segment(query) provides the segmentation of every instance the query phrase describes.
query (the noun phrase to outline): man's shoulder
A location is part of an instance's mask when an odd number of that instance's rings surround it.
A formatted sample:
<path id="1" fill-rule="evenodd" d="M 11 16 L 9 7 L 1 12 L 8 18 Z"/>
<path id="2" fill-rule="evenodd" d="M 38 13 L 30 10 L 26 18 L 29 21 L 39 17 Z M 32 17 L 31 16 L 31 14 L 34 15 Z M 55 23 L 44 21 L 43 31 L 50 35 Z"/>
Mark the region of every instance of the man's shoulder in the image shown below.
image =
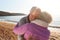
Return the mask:
<path id="1" fill-rule="evenodd" d="M 22 20 L 26 20 L 27 17 L 23 17 L 23 18 L 20 19 Z"/>
<path id="2" fill-rule="evenodd" d="M 20 19 L 20 23 L 27 23 L 26 19 L 28 18 L 26 17 L 24 17 Z"/>

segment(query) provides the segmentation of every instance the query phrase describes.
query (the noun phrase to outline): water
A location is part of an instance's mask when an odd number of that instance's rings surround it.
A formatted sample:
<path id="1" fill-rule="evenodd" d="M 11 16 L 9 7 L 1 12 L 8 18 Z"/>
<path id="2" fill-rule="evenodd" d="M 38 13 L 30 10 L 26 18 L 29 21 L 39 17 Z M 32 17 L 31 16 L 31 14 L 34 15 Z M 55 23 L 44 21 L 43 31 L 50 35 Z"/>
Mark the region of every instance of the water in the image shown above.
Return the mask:
<path id="1" fill-rule="evenodd" d="M 18 21 L 23 17 L 25 16 L 0 16 L 0 19 L 10 20 L 14 21 Z"/>
<path id="2" fill-rule="evenodd" d="M 60 26 L 60 21 L 54 21 L 50 24 L 53 25 Z"/>
<path id="3" fill-rule="evenodd" d="M 0 19 L 10 20 L 14 21 L 18 21 L 17 22 L 23 17 L 25 16 L 0 16 Z M 54 21 L 49 25 L 56 26 L 60 26 L 60 21 L 56 21 L 58 20 Z"/>

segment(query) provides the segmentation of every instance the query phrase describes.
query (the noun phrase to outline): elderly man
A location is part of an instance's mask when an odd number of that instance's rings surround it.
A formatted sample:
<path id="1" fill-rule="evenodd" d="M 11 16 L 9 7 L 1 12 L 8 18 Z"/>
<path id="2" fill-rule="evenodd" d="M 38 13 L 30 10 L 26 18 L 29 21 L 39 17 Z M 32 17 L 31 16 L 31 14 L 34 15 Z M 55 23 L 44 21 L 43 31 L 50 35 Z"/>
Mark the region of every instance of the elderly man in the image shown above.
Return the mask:
<path id="1" fill-rule="evenodd" d="M 41 10 L 40 9 L 36 7 L 32 7 L 30 12 L 28 16 L 24 17 L 20 20 L 16 26 L 17 27 L 18 27 L 26 23 L 31 23 L 29 22 L 37 18 L 38 16 L 41 12 Z"/>

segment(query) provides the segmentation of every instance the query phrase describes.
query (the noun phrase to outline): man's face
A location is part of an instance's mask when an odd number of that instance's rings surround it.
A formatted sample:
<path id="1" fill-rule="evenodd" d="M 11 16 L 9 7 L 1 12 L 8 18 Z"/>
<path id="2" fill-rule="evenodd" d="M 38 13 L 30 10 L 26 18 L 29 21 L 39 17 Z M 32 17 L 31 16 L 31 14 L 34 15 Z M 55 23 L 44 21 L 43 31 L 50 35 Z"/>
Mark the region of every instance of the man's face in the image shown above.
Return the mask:
<path id="1" fill-rule="evenodd" d="M 34 20 L 39 17 L 39 16 L 41 12 L 42 11 L 38 8 L 39 9 L 35 9 L 30 15 L 30 19 L 29 17 L 30 21 Z"/>

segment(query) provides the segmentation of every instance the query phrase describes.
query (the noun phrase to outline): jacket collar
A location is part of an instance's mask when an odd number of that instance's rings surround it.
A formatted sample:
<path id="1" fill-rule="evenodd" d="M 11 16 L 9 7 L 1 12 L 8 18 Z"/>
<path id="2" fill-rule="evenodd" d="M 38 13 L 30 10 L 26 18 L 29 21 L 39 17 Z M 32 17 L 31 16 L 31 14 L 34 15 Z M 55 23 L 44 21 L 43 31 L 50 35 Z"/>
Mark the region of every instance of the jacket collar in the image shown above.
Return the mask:
<path id="1" fill-rule="evenodd" d="M 34 23 L 40 26 L 47 28 L 48 27 L 48 23 L 38 19 L 31 21 L 31 23 Z"/>

